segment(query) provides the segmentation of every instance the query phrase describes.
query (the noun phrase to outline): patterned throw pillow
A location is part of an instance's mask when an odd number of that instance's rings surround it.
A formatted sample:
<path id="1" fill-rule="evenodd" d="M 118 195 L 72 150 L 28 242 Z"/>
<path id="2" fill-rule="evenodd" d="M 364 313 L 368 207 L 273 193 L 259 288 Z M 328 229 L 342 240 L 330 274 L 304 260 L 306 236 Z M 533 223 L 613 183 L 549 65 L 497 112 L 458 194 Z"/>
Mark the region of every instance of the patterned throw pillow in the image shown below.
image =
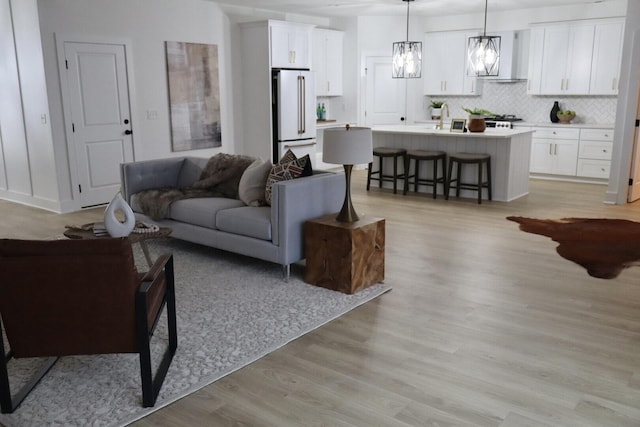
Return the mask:
<path id="1" fill-rule="evenodd" d="M 280 164 L 288 163 L 297 160 L 297 157 L 290 148 L 289 148 L 278 162 Z"/>
<path id="2" fill-rule="evenodd" d="M 304 176 L 308 176 L 312 174 L 311 161 L 309 155 L 305 155 L 298 160 L 290 149 L 277 164 L 273 165 L 267 179 L 265 191 L 265 199 L 267 204 L 271 206 L 272 194 L 272 187 L 275 182 L 290 180 Z M 292 155 L 294 160 L 290 160 Z"/>

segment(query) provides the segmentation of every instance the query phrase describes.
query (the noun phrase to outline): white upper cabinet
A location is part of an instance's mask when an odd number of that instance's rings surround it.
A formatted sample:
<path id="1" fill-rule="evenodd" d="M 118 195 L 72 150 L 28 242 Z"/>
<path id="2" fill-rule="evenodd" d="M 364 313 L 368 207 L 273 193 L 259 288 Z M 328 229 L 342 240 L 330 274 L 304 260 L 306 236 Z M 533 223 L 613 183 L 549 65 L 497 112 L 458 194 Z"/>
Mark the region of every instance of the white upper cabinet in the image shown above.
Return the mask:
<path id="1" fill-rule="evenodd" d="M 316 96 L 341 96 L 343 89 L 343 43 L 344 33 L 340 31 L 320 29 L 314 29 L 312 39 L 312 66 L 311 70 L 316 72 Z"/>
<path id="2" fill-rule="evenodd" d="M 616 95 L 617 90 L 622 48 L 623 20 L 604 20 L 575 22 L 535 26 L 531 31 L 528 93 L 536 95 Z"/>
<path id="3" fill-rule="evenodd" d="M 590 94 L 597 95 L 616 95 L 618 92 L 618 85 L 622 53 L 623 37 L 623 30 L 624 24 L 622 20 L 615 21 L 597 24 L 595 30 L 592 65 L 590 88 Z"/>
<path id="4" fill-rule="evenodd" d="M 544 40 L 545 32 L 543 27 L 536 27 L 531 29 L 530 36 L 529 59 L 528 70 L 527 93 L 530 94 L 540 94 L 541 75 Z"/>
<path id="5" fill-rule="evenodd" d="M 287 22 L 269 21 L 271 58 L 271 67 L 276 68 L 311 69 L 311 31 L 314 26 Z"/>
<path id="6" fill-rule="evenodd" d="M 463 31 L 453 31 L 449 32 L 433 32 L 425 34 L 423 46 L 423 78 L 425 95 L 477 95 L 481 93 L 480 81 L 475 77 L 466 75 L 466 53 L 468 37 L 477 35 L 476 34 Z"/>
<path id="7" fill-rule="evenodd" d="M 545 28 L 540 94 L 584 94 L 589 92 L 591 62 L 593 46 L 594 24 L 574 24 L 566 26 L 556 26 Z"/>

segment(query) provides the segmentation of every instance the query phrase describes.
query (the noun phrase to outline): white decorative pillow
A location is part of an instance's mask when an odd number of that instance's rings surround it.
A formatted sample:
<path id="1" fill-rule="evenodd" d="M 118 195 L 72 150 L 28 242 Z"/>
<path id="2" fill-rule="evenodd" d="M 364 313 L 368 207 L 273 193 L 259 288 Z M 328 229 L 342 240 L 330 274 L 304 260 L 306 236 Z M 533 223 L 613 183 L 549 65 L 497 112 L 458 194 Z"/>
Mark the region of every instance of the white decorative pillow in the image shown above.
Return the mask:
<path id="1" fill-rule="evenodd" d="M 262 206 L 266 205 L 265 194 L 265 187 L 269 173 L 272 167 L 271 163 L 258 158 L 244 171 L 240 179 L 238 191 L 239 199 L 247 205 L 250 206 Z"/>

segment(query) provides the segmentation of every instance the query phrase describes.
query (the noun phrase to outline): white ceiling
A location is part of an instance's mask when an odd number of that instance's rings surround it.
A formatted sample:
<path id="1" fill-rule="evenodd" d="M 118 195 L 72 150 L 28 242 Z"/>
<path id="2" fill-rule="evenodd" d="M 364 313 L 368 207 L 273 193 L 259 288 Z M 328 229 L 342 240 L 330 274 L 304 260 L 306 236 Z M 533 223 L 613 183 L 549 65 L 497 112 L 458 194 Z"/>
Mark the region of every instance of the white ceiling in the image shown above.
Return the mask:
<path id="1" fill-rule="evenodd" d="M 214 0 L 215 2 L 232 6 L 238 6 L 272 11 L 283 13 L 328 17 L 360 16 L 383 15 L 387 16 L 398 15 L 405 15 L 407 10 L 407 3 L 403 0 Z M 410 15 L 441 16 L 484 12 L 485 0 L 410 0 Z M 567 5 L 602 3 L 610 0 L 536 0 L 532 1 L 512 0 L 488 0 L 488 12 L 500 10 L 528 9 Z"/>

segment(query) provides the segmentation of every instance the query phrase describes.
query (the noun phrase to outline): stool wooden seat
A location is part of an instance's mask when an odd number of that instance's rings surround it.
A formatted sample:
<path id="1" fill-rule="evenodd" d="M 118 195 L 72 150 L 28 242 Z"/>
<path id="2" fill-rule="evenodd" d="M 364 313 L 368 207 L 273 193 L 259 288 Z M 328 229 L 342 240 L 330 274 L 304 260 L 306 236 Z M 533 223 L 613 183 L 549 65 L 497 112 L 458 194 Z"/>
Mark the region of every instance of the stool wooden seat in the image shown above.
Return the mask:
<path id="1" fill-rule="evenodd" d="M 402 174 L 398 172 L 398 160 L 400 160 L 401 164 L 404 168 L 406 152 L 407 149 L 386 147 L 378 147 L 373 149 L 373 155 L 379 157 L 379 167 L 377 171 L 372 171 L 373 162 L 368 164 L 367 185 L 367 192 L 370 188 L 370 182 L 373 180 L 377 180 L 381 189 L 383 182 L 393 182 L 393 190 L 394 194 L 397 193 L 397 179 L 404 179 L 404 169 Z M 393 158 L 393 174 L 391 175 L 383 173 L 383 158 Z"/>
<path id="2" fill-rule="evenodd" d="M 446 153 L 442 151 L 412 150 L 408 150 L 405 159 L 405 171 L 404 190 L 403 194 L 406 195 L 409 189 L 410 184 L 414 184 L 414 192 L 418 192 L 419 185 L 427 186 L 431 186 L 433 190 L 432 194 L 434 199 L 437 197 L 437 185 L 440 183 L 443 187 L 443 194 L 446 190 L 446 179 L 447 175 L 446 158 Z M 420 178 L 420 163 L 424 161 L 427 162 L 433 162 L 433 173 L 431 178 Z M 438 177 L 438 161 L 441 161 L 442 175 Z M 414 170 L 413 174 L 410 173 L 411 161 L 414 160 Z"/>
<path id="3" fill-rule="evenodd" d="M 477 191 L 478 195 L 478 204 L 482 204 L 482 188 L 487 188 L 488 200 L 492 200 L 491 165 L 491 157 L 489 154 L 475 153 L 455 153 L 449 155 L 449 166 L 447 182 L 445 190 L 445 199 L 448 199 L 450 191 L 452 187 L 456 189 L 456 197 L 460 197 L 460 189 L 467 189 Z M 477 183 L 465 183 L 461 181 L 462 167 L 467 164 L 474 164 L 478 166 Z M 453 165 L 456 165 L 456 178 L 452 180 Z M 483 180 L 483 165 L 485 165 L 486 173 L 486 180 Z"/>

